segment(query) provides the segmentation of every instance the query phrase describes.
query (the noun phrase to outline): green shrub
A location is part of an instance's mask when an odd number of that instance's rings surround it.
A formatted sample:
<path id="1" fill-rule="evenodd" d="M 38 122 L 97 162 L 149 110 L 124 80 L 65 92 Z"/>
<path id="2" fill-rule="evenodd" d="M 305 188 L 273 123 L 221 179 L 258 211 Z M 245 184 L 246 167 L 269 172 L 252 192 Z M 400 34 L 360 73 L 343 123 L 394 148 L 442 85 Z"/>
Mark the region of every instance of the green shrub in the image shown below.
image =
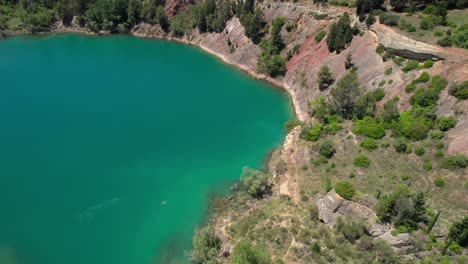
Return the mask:
<path id="1" fill-rule="evenodd" d="M 427 135 L 431 127 L 431 125 L 424 116 L 413 117 L 413 116 L 409 111 L 400 113 L 400 116 L 398 125 L 399 133 L 409 139 L 414 140 L 421 140 L 427 138 Z"/>
<path id="2" fill-rule="evenodd" d="M 419 147 L 415 149 L 415 154 L 419 156 L 421 156 L 425 154 L 425 151 L 423 147 Z"/>
<path id="3" fill-rule="evenodd" d="M 312 252 L 317 253 L 315 254 L 320 254 L 321 250 L 320 244 L 318 242 L 314 242 L 311 247 Z"/>
<path id="4" fill-rule="evenodd" d="M 435 157 L 438 158 L 442 158 L 444 156 L 444 152 L 441 150 L 437 150 L 434 154 Z"/>
<path id="5" fill-rule="evenodd" d="M 440 76 L 441 75 L 436 75 L 434 76 L 433 76 L 431 81 L 428 86 L 428 89 L 436 93 L 440 93 L 441 91 L 445 89 L 448 84 L 448 81 Z"/>
<path id="6" fill-rule="evenodd" d="M 404 180 L 405 181 L 409 179 L 409 175 L 407 174 L 401 174 L 400 176 L 401 180 Z"/>
<path id="7" fill-rule="evenodd" d="M 390 143 L 386 141 L 385 142 L 381 142 L 383 143 L 379 146 L 382 148 L 386 148 L 385 149 L 389 147 L 390 145 Z"/>
<path id="8" fill-rule="evenodd" d="M 442 161 L 441 166 L 443 168 L 452 170 L 460 168 L 467 168 L 468 166 L 468 156 L 467 156 L 463 154 L 457 154 L 453 156 L 451 156 L 446 158 Z"/>
<path id="9" fill-rule="evenodd" d="M 304 128 L 301 133 L 300 136 L 302 139 L 310 141 L 316 141 L 320 138 L 323 127 L 323 125 L 321 124 L 316 124 L 311 127 L 307 128 Z"/>
<path id="10" fill-rule="evenodd" d="M 364 119 L 360 120 L 358 120 L 352 130 L 353 132 L 354 133 L 366 136 L 370 138 L 376 139 L 380 139 L 384 137 L 385 135 L 385 129 L 384 124 L 377 121 L 371 117 L 364 117 Z"/>
<path id="11" fill-rule="evenodd" d="M 431 138 L 434 139 L 442 139 L 444 135 L 445 134 L 441 131 L 439 130 L 435 130 L 431 132 Z"/>
<path id="12" fill-rule="evenodd" d="M 459 99 L 463 100 L 468 99 L 468 80 L 459 84 L 455 83 L 450 86 L 449 90 L 449 94 L 458 98 Z"/>
<path id="13" fill-rule="evenodd" d="M 387 76 L 392 74 L 393 70 L 392 68 L 387 68 L 389 69 L 386 69 L 384 73 L 386 74 L 384 75 L 388 75 Z"/>
<path id="14" fill-rule="evenodd" d="M 377 144 L 376 140 L 375 140 L 371 138 L 365 138 L 360 144 L 360 146 L 366 149 L 371 151 L 376 149 L 378 148 L 378 144 Z"/>
<path id="15" fill-rule="evenodd" d="M 402 70 L 405 72 L 408 72 L 418 68 L 419 64 L 420 63 L 414 60 L 410 60 L 410 62 L 409 60 L 405 66 L 404 66 Z"/>
<path id="16" fill-rule="evenodd" d="M 459 244 L 455 242 L 451 242 L 448 248 L 451 252 L 458 255 L 462 254 L 463 250 L 463 249 Z"/>
<path id="17" fill-rule="evenodd" d="M 331 135 L 335 135 L 337 131 L 338 131 L 342 129 L 342 127 L 340 123 L 341 122 L 340 117 L 336 115 L 331 115 L 333 116 L 327 116 L 324 121 L 325 125 L 323 129 L 323 131 Z"/>
<path id="18" fill-rule="evenodd" d="M 245 167 L 241 176 L 240 180 L 243 186 L 247 191 L 253 198 L 261 198 L 271 193 L 271 186 L 268 181 L 268 175 L 260 171 L 252 169 Z"/>
<path id="19" fill-rule="evenodd" d="M 327 193 L 333 189 L 332 183 L 330 177 L 326 177 L 324 180 L 323 186 L 326 193 Z"/>
<path id="20" fill-rule="evenodd" d="M 401 138 L 397 140 L 396 140 L 393 145 L 396 151 L 400 153 L 405 153 L 408 147 L 407 141 Z"/>
<path id="21" fill-rule="evenodd" d="M 443 47 L 449 47 L 453 45 L 452 41 L 450 37 L 447 36 L 443 38 L 438 40 L 437 43 L 439 45 Z"/>
<path id="22" fill-rule="evenodd" d="M 253 246 L 250 242 L 246 241 L 242 241 L 237 243 L 234 247 L 230 260 L 229 264 L 243 264 L 247 263 L 266 264 L 271 264 L 271 258 L 264 247 L 257 245 Z"/>
<path id="23" fill-rule="evenodd" d="M 429 73 L 425 72 L 423 72 L 419 77 L 414 80 L 413 81 L 412 83 L 416 84 L 421 83 L 425 83 L 429 81 L 430 80 L 430 76 Z"/>
<path id="24" fill-rule="evenodd" d="M 385 12 L 384 12 L 380 14 L 379 19 L 381 23 L 387 25 L 387 26 L 391 26 L 393 27 L 398 26 L 398 23 L 400 18 L 398 15 Z"/>
<path id="25" fill-rule="evenodd" d="M 335 188 L 336 193 L 345 199 L 350 200 L 355 194 L 355 190 L 353 186 L 350 182 L 344 181 L 340 181 L 335 184 Z"/>
<path id="26" fill-rule="evenodd" d="M 288 133 L 294 128 L 300 125 L 301 125 L 301 123 L 298 119 L 294 118 L 295 119 L 288 120 L 284 125 L 284 129 L 286 133 Z"/>
<path id="27" fill-rule="evenodd" d="M 315 37 L 315 42 L 318 43 L 323 39 L 326 35 L 327 34 L 325 30 L 322 30 L 316 34 Z"/>
<path id="28" fill-rule="evenodd" d="M 456 123 L 456 121 L 454 117 L 453 116 L 447 117 L 442 116 L 437 119 L 438 127 L 443 131 L 447 131 L 452 128 L 455 127 Z"/>
<path id="29" fill-rule="evenodd" d="M 422 64 L 422 68 L 427 69 L 432 67 L 434 63 L 432 60 L 427 60 Z"/>
<path id="30" fill-rule="evenodd" d="M 428 171 L 432 170 L 432 164 L 428 161 L 424 161 L 423 164 L 423 169 L 427 171 Z"/>
<path id="31" fill-rule="evenodd" d="M 329 67 L 327 65 L 323 65 L 319 70 L 317 74 L 317 81 L 319 85 L 319 89 L 322 91 L 329 87 L 335 81 Z"/>
<path id="32" fill-rule="evenodd" d="M 439 140 L 440 141 L 436 141 L 435 143 L 435 147 L 438 149 L 443 149 L 444 147 L 444 143 L 443 142 Z"/>
<path id="33" fill-rule="evenodd" d="M 443 36 L 444 32 L 443 34 L 443 31 L 439 30 L 435 30 L 434 32 L 434 36 L 440 37 Z"/>
<path id="34" fill-rule="evenodd" d="M 258 71 L 262 73 L 265 73 L 272 77 L 281 76 L 285 74 L 286 70 L 285 63 L 286 63 L 286 59 L 285 59 L 278 54 L 271 55 L 266 53 L 267 52 L 262 52 L 262 56 L 261 54 L 259 61 L 258 59 Z"/>
<path id="35" fill-rule="evenodd" d="M 375 50 L 377 54 L 382 55 L 385 51 L 386 50 L 385 46 L 384 46 L 381 44 L 379 44 L 376 48 L 376 50 Z"/>
<path id="36" fill-rule="evenodd" d="M 190 254 L 190 259 L 191 263 L 199 264 L 206 263 L 216 263 L 217 256 L 219 255 L 221 247 L 221 241 L 214 233 L 211 229 L 207 228 L 199 229 L 197 228 L 193 237 L 192 244 L 192 250 Z"/>
<path id="37" fill-rule="evenodd" d="M 441 188 L 445 186 L 445 182 L 444 181 L 441 177 L 437 177 L 434 182 L 434 183 L 437 187 Z"/>
<path id="38" fill-rule="evenodd" d="M 407 85 L 405 89 L 406 94 L 407 93 L 411 93 L 415 90 L 416 90 L 417 87 L 416 86 L 414 83 L 410 83 L 412 84 Z"/>
<path id="39" fill-rule="evenodd" d="M 368 168 L 370 165 L 370 161 L 368 157 L 362 154 L 360 154 L 354 159 L 353 164 L 357 167 Z"/>
<path id="40" fill-rule="evenodd" d="M 382 100 L 385 96 L 385 90 L 381 88 L 379 88 L 372 91 L 372 98 L 376 101 L 374 102 L 378 102 Z"/>
<path id="41" fill-rule="evenodd" d="M 324 140 L 320 145 L 319 153 L 323 156 L 327 158 L 330 158 L 335 154 L 336 150 L 332 141 L 327 139 L 328 140 Z"/>

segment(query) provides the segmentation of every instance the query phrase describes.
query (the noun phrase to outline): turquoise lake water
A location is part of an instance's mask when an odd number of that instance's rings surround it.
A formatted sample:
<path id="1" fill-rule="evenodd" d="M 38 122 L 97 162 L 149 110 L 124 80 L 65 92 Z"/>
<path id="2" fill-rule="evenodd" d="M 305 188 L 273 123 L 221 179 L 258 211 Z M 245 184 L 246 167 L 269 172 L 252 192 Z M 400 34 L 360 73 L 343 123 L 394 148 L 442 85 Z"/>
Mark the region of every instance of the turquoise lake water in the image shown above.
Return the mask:
<path id="1" fill-rule="evenodd" d="M 251 78 L 196 48 L 175 43 L 122 36 L 96 37 L 73 35 L 50 35 L 38 37 L 16 37 L 0 41 L 0 264 L 126 264 L 187 263 L 184 253 L 190 248 L 194 227 L 203 223 L 210 195 L 228 192 L 230 184 L 239 177 L 243 166 L 260 167 L 266 155 L 284 140 L 283 123 L 292 116 L 287 95 Z"/>

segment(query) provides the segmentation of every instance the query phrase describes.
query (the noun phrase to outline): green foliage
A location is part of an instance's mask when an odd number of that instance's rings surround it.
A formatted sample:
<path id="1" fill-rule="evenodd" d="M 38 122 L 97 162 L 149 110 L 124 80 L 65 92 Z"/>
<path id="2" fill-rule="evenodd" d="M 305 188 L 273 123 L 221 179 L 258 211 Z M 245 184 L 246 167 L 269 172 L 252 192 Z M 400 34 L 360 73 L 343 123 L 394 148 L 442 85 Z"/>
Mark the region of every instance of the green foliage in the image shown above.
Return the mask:
<path id="1" fill-rule="evenodd" d="M 383 88 L 380 88 L 376 89 L 372 91 L 372 95 L 373 99 L 377 102 L 381 101 L 385 96 L 385 90 Z"/>
<path id="2" fill-rule="evenodd" d="M 278 54 L 284 49 L 285 45 L 282 39 L 280 32 L 285 23 L 285 17 L 277 17 L 272 21 L 271 36 L 269 40 L 264 39 L 260 45 L 262 48 L 262 53 L 260 58 L 258 62 L 258 70 L 261 72 L 266 73 L 273 77 L 285 74 L 286 70 L 285 64 L 287 60 L 283 58 Z"/>
<path id="3" fill-rule="evenodd" d="M 350 182 L 345 181 L 341 181 L 336 183 L 334 188 L 337 194 L 344 198 L 345 199 L 350 200 L 355 194 L 355 190 L 353 186 Z"/>
<path id="4" fill-rule="evenodd" d="M 436 186 L 440 188 L 444 187 L 445 186 L 445 182 L 441 177 L 437 177 L 434 181 L 435 186 Z"/>
<path id="5" fill-rule="evenodd" d="M 332 183 L 330 177 L 326 177 L 323 184 L 324 189 L 326 193 L 327 193 L 333 189 Z"/>
<path id="6" fill-rule="evenodd" d="M 425 151 L 423 147 L 417 147 L 415 150 L 415 154 L 419 156 L 421 156 L 425 154 Z"/>
<path id="7" fill-rule="evenodd" d="M 329 87 L 335 81 L 329 68 L 326 64 L 319 69 L 319 70 L 317 74 L 317 81 L 319 85 L 319 89 L 322 91 Z"/>
<path id="8" fill-rule="evenodd" d="M 393 144 L 395 150 L 400 153 L 405 153 L 407 151 L 408 145 L 405 139 L 399 138 L 401 139 L 397 139 Z"/>
<path id="9" fill-rule="evenodd" d="M 421 140 L 427 138 L 427 135 L 431 127 L 431 123 L 423 116 L 414 116 L 411 112 L 408 111 L 400 113 L 399 122 L 397 125 L 397 128 L 400 134 L 411 140 Z"/>
<path id="10" fill-rule="evenodd" d="M 414 80 L 413 81 L 412 83 L 416 84 L 421 83 L 425 83 L 429 81 L 430 80 L 430 76 L 429 73 L 425 72 L 423 72 L 419 77 Z"/>
<path id="11" fill-rule="evenodd" d="M 360 154 L 354 159 L 353 164 L 357 167 L 368 168 L 370 165 L 370 161 L 368 157 L 362 154 Z"/>
<path id="12" fill-rule="evenodd" d="M 206 227 L 202 229 L 196 229 L 193 237 L 192 244 L 192 250 L 190 254 L 190 262 L 196 264 L 213 263 L 217 263 L 216 260 L 217 257 L 221 248 L 221 243 L 220 239 L 216 236 L 212 230 Z"/>
<path id="13" fill-rule="evenodd" d="M 284 75 L 286 71 L 285 62 L 286 64 L 286 59 L 282 58 L 281 56 L 277 54 L 273 55 L 269 55 L 266 53 L 262 53 L 258 65 L 258 70 L 263 73 L 267 73 L 269 75 L 273 77 Z"/>
<path id="14" fill-rule="evenodd" d="M 330 28 L 330 31 L 327 38 L 327 45 L 330 52 L 337 51 L 335 52 L 340 53 L 346 46 L 348 44 L 352 41 L 353 37 L 353 31 L 350 25 L 350 20 L 349 15 L 346 11 L 337 23 L 333 23 Z"/>
<path id="15" fill-rule="evenodd" d="M 385 128 L 383 123 L 379 122 L 371 117 L 365 117 L 364 119 L 360 120 L 358 120 L 352 130 L 353 132 L 354 133 L 366 136 L 370 138 L 376 139 L 380 139 L 384 137 L 385 135 Z"/>
<path id="16" fill-rule="evenodd" d="M 468 80 L 465 81 L 459 84 L 455 83 L 450 86 L 449 90 L 449 94 L 458 98 L 459 99 L 463 100 L 468 99 Z"/>
<path id="17" fill-rule="evenodd" d="M 424 161 L 423 164 L 423 169 L 427 171 L 433 170 L 432 169 L 432 163 L 431 165 L 430 161 Z"/>
<path id="18" fill-rule="evenodd" d="M 326 97 L 322 95 L 323 96 L 318 96 L 318 97 L 311 100 L 308 105 L 308 110 L 310 116 L 321 120 L 324 121 L 325 119 L 330 113 L 329 105 L 328 105 Z"/>
<path id="19" fill-rule="evenodd" d="M 448 117 L 442 116 L 437 119 L 437 122 L 439 129 L 443 131 L 447 131 L 452 128 L 455 127 L 456 123 L 456 119 L 452 116 Z"/>
<path id="20" fill-rule="evenodd" d="M 288 133 L 294 128 L 300 125 L 301 125 L 301 123 L 298 119 L 294 118 L 295 119 L 288 120 L 284 125 L 284 129 L 286 133 Z"/>
<path id="21" fill-rule="evenodd" d="M 325 140 L 320 144 L 319 153 L 323 156 L 327 158 L 331 158 L 336 152 L 335 146 L 331 140 L 327 139 L 328 140 Z"/>
<path id="22" fill-rule="evenodd" d="M 401 173 L 400 178 L 405 181 L 409 179 L 409 175 L 407 174 L 402 174 Z"/>
<path id="23" fill-rule="evenodd" d="M 431 138 L 434 139 L 442 139 L 444 135 L 442 131 L 438 130 L 435 130 L 431 132 Z"/>
<path id="24" fill-rule="evenodd" d="M 322 30 L 318 32 L 315 36 L 315 42 L 318 43 L 323 39 L 326 35 L 327 34 L 325 30 Z"/>
<path id="25" fill-rule="evenodd" d="M 352 57 L 351 53 L 348 53 L 346 57 L 345 65 L 345 69 L 347 70 L 349 69 L 353 69 L 354 65 L 354 63 L 352 61 Z"/>
<path id="26" fill-rule="evenodd" d="M 346 118 L 350 118 L 353 114 L 358 101 L 362 93 L 362 89 L 357 76 L 357 72 L 350 72 L 338 81 L 337 85 L 331 90 L 331 94 L 333 98 L 333 101 L 336 106 L 336 108 L 340 115 Z"/>
<path id="27" fill-rule="evenodd" d="M 85 18 L 89 29 L 96 32 L 102 30 L 113 32 L 117 32 L 123 30 L 117 25 L 125 25 L 124 28 L 128 27 L 127 21 L 128 9 L 128 4 L 127 0 L 98 0 L 90 5 L 89 9 L 85 12 Z"/>
<path id="28" fill-rule="evenodd" d="M 376 140 L 375 140 L 371 138 L 365 138 L 360 144 L 360 146 L 366 149 L 371 151 L 376 149 L 378 148 L 378 144 L 377 144 Z"/>
<path id="29" fill-rule="evenodd" d="M 408 72 L 418 68 L 419 64 L 420 63 L 414 60 L 411 60 L 407 62 L 405 66 L 404 66 L 402 70 L 405 72 Z"/>
<path id="30" fill-rule="evenodd" d="M 271 186 L 268 181 L 268 175 L 260 171 L 244 167 L 240 180 L 249 195 L 250 194 L 253 198 L 259 199 L 271 193 Z"/>
<path id="31" fill-rule="evenodd" d="M 426 60 L 421 66 L 420 64 L 420 68 L 424 69 L 428 69 L 432 67 L 434 63 L 432 60 Z"/>
<path id="32" fill-rule="evenodd" d="M 377 215 L 381 221 L 394 223 L 396 227 L 403 227 L 408 231 L 416 230 L 418 227 L 418 223 L 427 223 L 426 210 L 427 212 L 426 199 L 424 193 L 413 193 L 408 187 L 402 186 L 391 194 L 382 196 L 376 206 Z"/>
<path id="33" fill-rule="evenodd" d="M 379 44 L 376 48 L 376 50 L 375 50 L 377 54 L 382 55 L 386 50 L 385 46 L 384 46 L 381 44 Z"/>
<path id="34" fill-rule="evenodd" d="M 468 216 L 465 216 L 462 220 L 453 222 L 449 230 L 448 239 L 454 242 L 455 242 L 461 246 L 464 247 L 468 246 Z"/>
<path id="35" fill-rule="evenodd" d="M 399 98 L 397 97 L 395 97 L 390 100 L 389 100 L 385 103 L 381 112 L 381 115 L 384 121 L 386 122 L 390 122 L 395 119 L 399 117 L 398 104 Z"/>
<path id="36" fill-rule="evenodd" d="M 317 124 L 310 127 L 306 128 L 303 129 L 300 135 L 301 138 L 305 140 L 312 141 L 316 141 L 320 138 L 323 127 L 323 125 L 321 124 Z"/>
<path id="37" fill-rule="evenodd" d="M 357 0 L 356 3 L 356 10 L 357 14 L 369 13 L 374 10 L 379 9 L 380 9 L 384 2 L 383 0 Z"/>
<path id="38" fill-rule="evenodd" d="M 392 26 L 393 27 L 398 26 L 399 21 L 400 17 L 398 15 L 384 12 L 379 16 L 380 18 L 380 22 L 388 26 Z"/>
<path id="39" fill-rule="evenodd" d="M 255 12 L 251 11 L 247 11 L 245 8 L 243 11 L 240 15 L 238 13 L 237 15 L 240 16 L 240 20 L 245 29 L 245 34 L 248 38 L 252 40 L 253 43 L 258 44 L 260 41 L 262 33 L 262 29 L 263 29 L 266 23 L 264 19 L 264 15 L 261 9 L 256 7 Z"/>
<path id="40" fill-rule="evenodd" d="M 324 126 L 323 131 L 331 135 L 335 135 L 337 131 L 341 130 L 343 128 L 340 123 L 341 122 L 340 117 L 336 115 L 331 115 L 333 116 L 329 116 L 325 117 L 324 122 L 325 125 Z"/>
<path id="41" fill-rule="evenodd" d="M 264 247 L 257 245 L 253 246 L 250 242 L 246 241 L 242 241 L 237 243 L 234 247 L 232 254 L 230 258 L 230 264 L 245 264 L 249 263 L 256 264 L 270 264 L 272 259 Z"/>
<path id="42" fill-rule="evenodd" d="M 321 250 L 320 244 L 318 242 L 314 242 L 311 247 L 312 252 L 314 252 L 316 254 L 320 254 Z"/>
<path id="43" fill-rule="evenodd" d="M 460 168 L 467 168 L 468 166 L 468 156 L 467 156 L 463 154 L 457 154 L 452 156 L 451 156 L 444 159 L 441 164 L 441 167 L 447 169 L 454 170 Z"/>
<path id="44" fill-rule="evenodd" d="M 384 73 L 386 74 L 384 75 L 388 75 L 387 76 L 392 74 L 393 73 L 393 69 L 391 68 L 387 68 L 389 69 L 386 69 Z"/>

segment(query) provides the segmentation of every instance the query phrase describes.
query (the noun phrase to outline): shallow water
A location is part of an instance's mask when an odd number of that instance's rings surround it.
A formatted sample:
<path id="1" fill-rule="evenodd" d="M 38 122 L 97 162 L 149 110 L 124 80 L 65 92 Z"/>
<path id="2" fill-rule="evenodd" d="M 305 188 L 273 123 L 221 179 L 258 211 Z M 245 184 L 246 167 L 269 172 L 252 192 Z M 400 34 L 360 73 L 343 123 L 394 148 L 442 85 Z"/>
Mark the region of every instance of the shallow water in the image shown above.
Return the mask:
<path id="1" fill-rule="evenodd" d="M 194 227 L 202 222 L 205 215 L 208 196 L 214 193 L 227 193 L 230 183 L 238 178 L 243 166 L 258 167 L 268 152 L 281 143 L 284 137 L 283 124 L 291 115 L 288 99 L 283 93 L 249 77 L 196 48 L 169 42 L 134 38 L 129 36 L 94 37 L 75 35 L 52 35 L 39 37 L 17 37 L 0 41 L 0 264 L 81 264 L 100 263 L 113 264 L 186 263 L 185 251 L 189 250 Z"/>

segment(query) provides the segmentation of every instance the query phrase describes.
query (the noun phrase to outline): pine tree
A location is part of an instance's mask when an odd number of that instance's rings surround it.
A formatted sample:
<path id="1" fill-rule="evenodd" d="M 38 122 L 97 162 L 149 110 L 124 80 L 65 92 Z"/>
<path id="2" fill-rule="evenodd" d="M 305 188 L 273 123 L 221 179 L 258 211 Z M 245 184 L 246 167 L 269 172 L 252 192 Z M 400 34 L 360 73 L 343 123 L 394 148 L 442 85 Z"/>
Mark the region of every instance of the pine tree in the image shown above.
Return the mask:
<path id="1" fill-rule="evenodd" d="M 319 89 L 322 91 L 329 87 L 334 81 L 334 79 L 330 70 L 328 66 L 325 65 L 320 68 L 317 75 L 317 81 L 319 85 Z"/>

